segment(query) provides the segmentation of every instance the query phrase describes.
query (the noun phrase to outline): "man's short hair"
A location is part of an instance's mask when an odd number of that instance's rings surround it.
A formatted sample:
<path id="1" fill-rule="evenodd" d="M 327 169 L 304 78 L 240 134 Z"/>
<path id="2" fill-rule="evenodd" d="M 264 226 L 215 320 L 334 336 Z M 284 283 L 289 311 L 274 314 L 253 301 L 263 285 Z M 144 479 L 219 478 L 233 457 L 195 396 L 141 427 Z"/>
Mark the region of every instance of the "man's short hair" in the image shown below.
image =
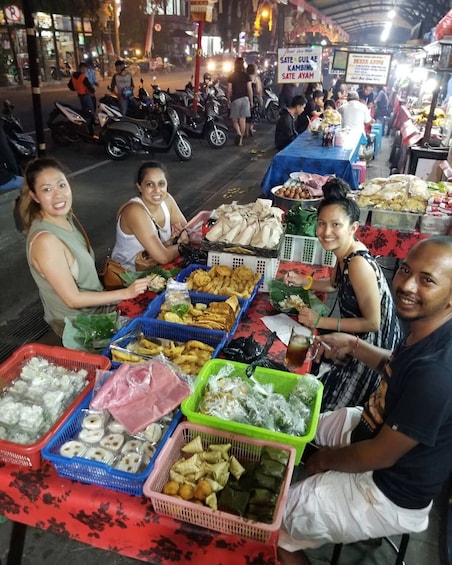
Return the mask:
<path id="1" fill-rule="evenodd" d="M 350 91 L 347 96 L 347 100 L 349 101 L 354 100 L 359 100 L 359 96 L 357 92 L 355 91 Z"/>
<path id="2" fill-rule="evenodd" d="M 324 97 L 324 94 L 322 90 L 315 90 L 312 95 L 313 99 L 320 98 L 320 97 Z"/>
<path id="3" fill-rule="evenodd" d="M 291 103 L 291 107 L 293 107 L 293 108 L 300 105 L 306 105 L 307 102 L 305 97 L 302 95 L 295 95 L 292 99 Z"/>

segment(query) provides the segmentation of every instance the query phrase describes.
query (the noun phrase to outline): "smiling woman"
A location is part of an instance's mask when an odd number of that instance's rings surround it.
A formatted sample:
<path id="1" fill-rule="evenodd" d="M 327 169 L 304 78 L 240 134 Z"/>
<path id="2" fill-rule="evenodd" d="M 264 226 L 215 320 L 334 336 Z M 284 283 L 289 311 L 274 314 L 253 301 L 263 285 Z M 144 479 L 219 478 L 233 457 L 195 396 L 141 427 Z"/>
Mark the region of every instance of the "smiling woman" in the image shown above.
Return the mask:
<path id="1" fill-rule="evenodd" d="M 22 196 L 21 211 L 24 228 L 27 234 L 26 253 L 31 274 L 38 288 L 44 309 L 44 318 L 58 335 L 62 335 L 66 318 L 82 313 L 95 313 L 115 309 L 114 304 L 122 300 L 136 297 L 147 289 L 147 280 L 137 280 L 127 288 L 109 292 L 105 292 L 99 280 L 95 265 L 94 254 L 85 231 L 72 212 L 72 191 L 61 164 L 53 158 L 42 158 L 31 162 L 25 172 L 26 188 Z"/>

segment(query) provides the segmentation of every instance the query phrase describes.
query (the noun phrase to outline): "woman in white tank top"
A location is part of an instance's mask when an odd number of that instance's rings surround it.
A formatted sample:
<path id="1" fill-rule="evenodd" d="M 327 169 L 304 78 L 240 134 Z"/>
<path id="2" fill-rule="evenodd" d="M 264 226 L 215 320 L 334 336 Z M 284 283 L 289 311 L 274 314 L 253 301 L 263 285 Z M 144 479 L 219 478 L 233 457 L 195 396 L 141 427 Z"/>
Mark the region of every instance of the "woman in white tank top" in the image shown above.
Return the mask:
<path id="1" fill-rule="evenodd" d="M 155 161 L 150 161 L 143 164 L 138 171 L 136 185 L 140 194 L 126 202 L 118 211 L 116 231 L 116 240 L 111 257 L 129 271 L 136 271 L 135 265 L 136 257 L 144 252 L 157 264 L 164 264 L 172 262 L 179 256 L 178 243 L 188 243 L 188 236 L 184 228 L 187 222 L 174 199 L 167 191 L 167 184 L 166 171 L 162 163 Z M 177 244 L 172 240 L 177 237 Z"/>

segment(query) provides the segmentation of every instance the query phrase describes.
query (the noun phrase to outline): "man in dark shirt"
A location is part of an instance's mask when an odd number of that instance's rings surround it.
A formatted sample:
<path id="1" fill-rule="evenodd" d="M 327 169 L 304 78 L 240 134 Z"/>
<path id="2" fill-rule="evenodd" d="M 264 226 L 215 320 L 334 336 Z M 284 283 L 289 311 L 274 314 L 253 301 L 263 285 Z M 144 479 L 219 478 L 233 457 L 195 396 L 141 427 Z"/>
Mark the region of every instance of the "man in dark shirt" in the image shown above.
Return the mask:
<path id="1" fill-rule="evenodd" d="M 0 192 L 21 188 L 23 184 L 23 177 L 19 175 L 19 171 L 17 163 L 4 131 L 3 121 L 0 119 Z"/>
<path id="2" fill-rule="evenodd" d="M 304 110 L 300 115 L 297 120 L 296 128 L 298 133 L 302 133 L 309 127 L 310 120 L 321 115 L 323 111 L 324 99 L 324 94 L 322 90 L 315 90 L 312 95 L 312 98 L 308 98 Z"/>
<path id="3" fill-rule="evenodd" d="M 275 145 L 278 151 L 284 148 L 296 138 L 298 134 L 295 125 L 295 121 L 299 115 L 303 112 L 306 104 L 306 100 L 304 96 L 300 95 L 297 95 L 293 97 L 289 107 L 287 108 L 283 108 L 280 112 L 280 116 L 276 125 L 275 134 Z"/>
<path id="4" fill-rule="evenodd" d="M 321 339 L 331 348 L 330 355 L 338 360 L 348 354 L 382 372 L 382 383 L 363 408 L 345 408 L 321 415 L 315 441 L 322 447 L 307 460 L 306 470 L 310 477 L 290 487 L 280 540 L 280 560 L 283 565 L 308 563 L 299 549 L 321 546 L 326 543 L 350 543 L 360 540 L 426 530 L 433 498 L 440 492 L 452 469 L 452 300 L 452 236 L 433 236 L 414 245 L 394 276 L 393 287 L 398 315 L 411 326 L 406 338 L 392 353 L 366 343 L 357 336 L 340 333 L 322 335 Z"/>

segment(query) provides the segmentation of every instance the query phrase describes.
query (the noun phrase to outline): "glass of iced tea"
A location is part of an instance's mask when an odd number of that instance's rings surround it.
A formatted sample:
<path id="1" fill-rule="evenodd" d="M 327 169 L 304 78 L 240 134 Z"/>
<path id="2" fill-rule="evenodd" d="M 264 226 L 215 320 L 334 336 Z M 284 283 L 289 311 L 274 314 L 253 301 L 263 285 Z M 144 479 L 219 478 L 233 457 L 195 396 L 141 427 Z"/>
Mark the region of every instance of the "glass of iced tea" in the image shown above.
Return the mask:
<path id="1" fill-rule="evenodd" d="M 286 353 L 285 362 L 289 367 L 301 367 L 306 360 L 312 360 L 315 356 L 315 352 L 309 351 L 313 343 L 313 340 L 311 336 L 306 334 L 306 330 L 302 328 L 292 327 L 291 333 Z"/>

